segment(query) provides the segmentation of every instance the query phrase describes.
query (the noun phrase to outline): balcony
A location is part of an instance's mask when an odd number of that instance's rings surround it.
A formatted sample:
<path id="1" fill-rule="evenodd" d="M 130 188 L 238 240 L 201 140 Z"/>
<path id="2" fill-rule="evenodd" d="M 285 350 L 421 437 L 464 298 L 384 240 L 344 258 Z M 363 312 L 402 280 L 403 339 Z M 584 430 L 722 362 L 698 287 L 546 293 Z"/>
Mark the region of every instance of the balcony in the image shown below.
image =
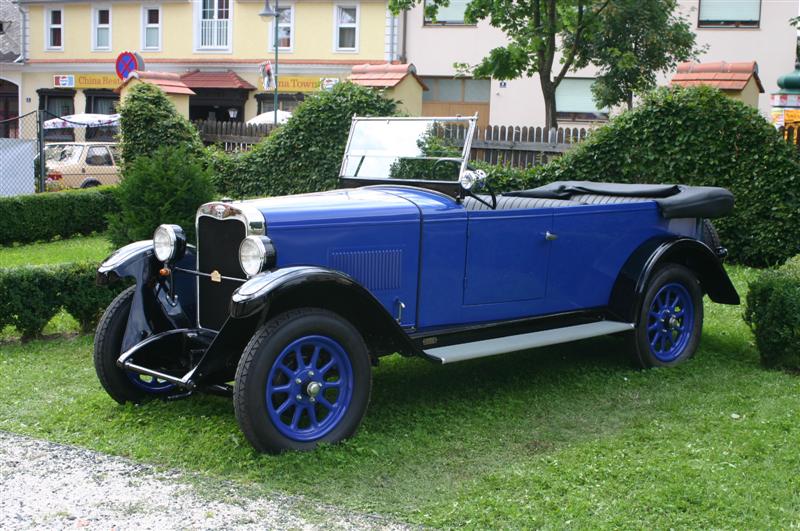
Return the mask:
<path id="1" fill-rule="evenodd" d="M 200 49 L 228 49 L 230 44 L 229 39 L 230 31 L 230 25 L 231 21 L 228 19 L 200 19 Z"/>

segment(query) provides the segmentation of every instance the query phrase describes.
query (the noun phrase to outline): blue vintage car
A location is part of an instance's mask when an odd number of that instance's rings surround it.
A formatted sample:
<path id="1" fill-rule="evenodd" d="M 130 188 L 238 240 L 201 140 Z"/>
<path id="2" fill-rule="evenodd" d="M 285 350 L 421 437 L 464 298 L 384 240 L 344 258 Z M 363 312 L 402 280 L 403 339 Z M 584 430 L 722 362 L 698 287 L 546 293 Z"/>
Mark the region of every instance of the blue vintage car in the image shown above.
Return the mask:
<path id="1" fill-rule="evenodd" d="M 444 364 L 610 334 L 625 334 L 633 360 L 642 367 L 673 366 L 694 355 L 701 337 L 704 293 L 715 303 L 739 304 L 739 297 L 721 264 L 725 253 L 707 219 L 729 213 L 734 197 L 724 189 L 680 186 L 557 182 L 535 189 L 494 195 L 484 173 L 471 168 L 468 163 L 475 118 L 354 118 L 340 173 L 341 190 L 244 201 L 220 201 L 202 205 L 196 214 L 197 246 L 188 245 L 181 226 L 161 225 L 150 240 L 133 243 L 116 251 L 98 268 L 99 283 L 130 277 L 136 283 L 116 298 L 103 315 L 96 333 L 94 360 L 98 377 L 111 398 L 121 403 L 207 392 L 233 395 L 237 423 L 258 451 L 304 450 L 352 436 L 365 413 L 371 390 L 371 369 L 382 356 L 398 353 Z"/>

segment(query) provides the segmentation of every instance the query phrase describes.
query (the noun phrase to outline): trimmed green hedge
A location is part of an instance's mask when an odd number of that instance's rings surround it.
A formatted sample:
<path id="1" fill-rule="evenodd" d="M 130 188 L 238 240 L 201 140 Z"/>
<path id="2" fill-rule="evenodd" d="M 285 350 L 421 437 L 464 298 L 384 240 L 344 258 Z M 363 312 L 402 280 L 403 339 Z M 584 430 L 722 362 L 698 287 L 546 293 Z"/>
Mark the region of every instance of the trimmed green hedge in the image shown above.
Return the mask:
<path id="1" fill-rule="evenodd" d="M 45 325 L 63 308 L 79 322 L 82 332 L 91 332 L 101 314 L 111 301 L 124 287 L 124 282 L 111 287 L 95 285 L 97 263 L 73 263 L 50 266 L 31 266 L 0 269 L 0 329 L 8 325 L 15 327 L 22 335 L 22 339 L 26 340 L 40 336 Z"/>
<path id="2" fill-rule="evenodd" d="M 749 286 L 744 317 L 754 334 L 762 362 L 765 366 L 797 370 L 800 369 L 800 254 L 775 270 L 765 271 Z"/>
<path id="3" fill-rule="evenodd" d="M 105 230 L 107 226 L 107 216 L 117 209 L 117 202 L 113 192 L 113 186 L 103 186 L 87 189 L 55 192 L 0 198 L 0 245 L 50 240 L 56 237 L 66 238 L 78 234 L 88 234 Z"/>
<path id="4" fill-rule="evenodd" d="M 611 182 L 672 183 L 726 187 L 733 192 L 736 202 L 733 214 L 714 221 L 733 261 L 753 266 L 775 265 L 800 252 L 800 161 L 795 152 L 757 110 L 708 87 L 660 89 L 648 95 L 640 106 L 615 118 L 561 158 L 531 174 L 531 185 L 559 180 L 583 180 Z"/>

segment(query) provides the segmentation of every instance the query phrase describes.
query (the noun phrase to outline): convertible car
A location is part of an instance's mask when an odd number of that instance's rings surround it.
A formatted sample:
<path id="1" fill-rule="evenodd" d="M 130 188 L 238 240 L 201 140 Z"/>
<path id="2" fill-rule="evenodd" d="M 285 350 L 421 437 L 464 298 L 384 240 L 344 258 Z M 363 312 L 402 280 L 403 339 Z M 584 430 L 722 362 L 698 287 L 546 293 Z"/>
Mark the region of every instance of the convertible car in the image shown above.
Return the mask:
<path id="1" fill-rule="evenodd" d="M 625 335 L 633 361 L 641 367 L 674 366 L 693 356 L 702 335 L 704 293 L 714 302 L 737 305 L 740 299 L 721 263 L 725 254 L 708 219 L 727 214 L 733 207 L 733 195 L 721 188 L 558 181 L 539 188 L 495 195 L 484 173 L 468 164 L 476 118 L 355 118 L 340 170 L 341 188 L 334 191 L 242 201 L 220 201 L 201 205 L 196 216 L 197 245 L 189 245 L 181 226 L 160 225 L 151 240 L 136 242 L 114 252 L 97 270 L 101 285 L 127 277 L 134 282 L 109 305 L 96 331 L 94 359 L 97 375 L 111 398 L 122 403 L 156 397 L 175 398 L 202 391 L 232 395 L 238 423 L 249 442 L 260 452 L 312 449 L 321 442 L 337 442 L 354 434 L 366 410 L 371 388 L 371 368 L 384 356 L 397 353 L 445 364 L 611 334 Z"/>

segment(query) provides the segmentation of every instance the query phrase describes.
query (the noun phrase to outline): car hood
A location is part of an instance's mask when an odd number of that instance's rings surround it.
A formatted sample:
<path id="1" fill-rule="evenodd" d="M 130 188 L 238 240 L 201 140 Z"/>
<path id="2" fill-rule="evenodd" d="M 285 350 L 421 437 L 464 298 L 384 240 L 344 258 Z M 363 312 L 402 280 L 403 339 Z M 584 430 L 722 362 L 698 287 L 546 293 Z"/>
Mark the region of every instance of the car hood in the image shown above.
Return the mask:
<path id="1" fill-rule="evenodd" d="M 409 221 L 420 220 L 420 210 L 411 198 L 394 194 L 387 186 L 380 189 L 372 188 L 360 188 L 251 200 L 243 203 L 260 211 L 266 220 L 268 232 L 271 228 L 302 225 L 306 226 L 356 222 L 360 223 Z"/>

